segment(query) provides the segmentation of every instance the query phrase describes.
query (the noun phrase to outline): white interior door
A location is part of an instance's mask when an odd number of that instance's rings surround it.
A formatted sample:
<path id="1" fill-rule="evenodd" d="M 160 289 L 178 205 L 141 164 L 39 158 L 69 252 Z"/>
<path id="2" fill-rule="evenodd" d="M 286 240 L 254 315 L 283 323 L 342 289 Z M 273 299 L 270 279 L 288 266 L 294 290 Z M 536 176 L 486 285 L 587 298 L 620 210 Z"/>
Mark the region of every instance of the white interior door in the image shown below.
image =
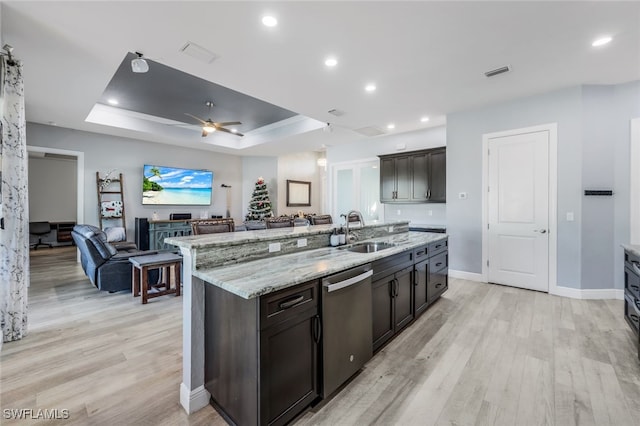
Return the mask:
<path id="1" fill-rule="evenodd" d="M 540 131 L 492 138 L 488 142 L 488 237 L 488 280 L 490 282 L 548 292 L 549 285 L 549 131 Z"/>
<path id="2" fill-rule="evenodd" d="M 332 186 L 332 212 L 334 224 L 343 222 L 339 214 L 345 214 L 351 210 L 357 210 L 361 212 L 365 223 L 369 223 L 373 221 L 384 221 L 383 209 L 380 203 L 380 184 L 378 159 L 370 161 L 362 161 L 338 164 L 332 166 L 333 173 Z"/>

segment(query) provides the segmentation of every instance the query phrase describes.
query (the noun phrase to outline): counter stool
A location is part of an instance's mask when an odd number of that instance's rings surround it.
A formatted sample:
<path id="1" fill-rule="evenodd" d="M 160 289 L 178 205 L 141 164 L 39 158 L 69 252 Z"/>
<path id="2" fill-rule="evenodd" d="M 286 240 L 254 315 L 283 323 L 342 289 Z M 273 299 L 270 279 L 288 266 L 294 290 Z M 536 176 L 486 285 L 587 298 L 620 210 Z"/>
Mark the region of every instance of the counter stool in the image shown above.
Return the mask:
<path id="1" fill-rule="evenodd" d="M 142 304 L 146 304 L 148 299 L 175 293 L 176 297 L 180 296 L 181 270 L 182 256 L 172 253 L 160 253 L 158 254 L 133 257 L 128 260 L 132 263 L 132 280 L 133 296 L 136 297 L 142 294 Z M 148 271 L 151 269 L 161 269 L 160 283 L 151 285 L 148 281 Z M 174 287 L 171 286 L 172 276 L 173 278 Z"/>

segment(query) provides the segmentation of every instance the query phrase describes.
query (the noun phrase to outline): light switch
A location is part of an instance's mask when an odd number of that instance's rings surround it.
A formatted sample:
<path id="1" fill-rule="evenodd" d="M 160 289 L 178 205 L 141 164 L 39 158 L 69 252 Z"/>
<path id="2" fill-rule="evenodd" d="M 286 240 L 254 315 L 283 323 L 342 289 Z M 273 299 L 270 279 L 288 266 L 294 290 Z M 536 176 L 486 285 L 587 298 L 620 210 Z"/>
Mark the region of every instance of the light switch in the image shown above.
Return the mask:
<path id="1" fill-rule="evenodd" d="M 574 213 L 572 212 L 567 212 L 566 215 L 566 220 L 570 222 L 573 221 L 574 221 Z"/>
<path id="2" fill-rule="evenodd" d="M 305 238 L 301 239 L 298 239 L 297 242 L 297 247 L 306 247 L 307 245 L 307 239 Z"/>

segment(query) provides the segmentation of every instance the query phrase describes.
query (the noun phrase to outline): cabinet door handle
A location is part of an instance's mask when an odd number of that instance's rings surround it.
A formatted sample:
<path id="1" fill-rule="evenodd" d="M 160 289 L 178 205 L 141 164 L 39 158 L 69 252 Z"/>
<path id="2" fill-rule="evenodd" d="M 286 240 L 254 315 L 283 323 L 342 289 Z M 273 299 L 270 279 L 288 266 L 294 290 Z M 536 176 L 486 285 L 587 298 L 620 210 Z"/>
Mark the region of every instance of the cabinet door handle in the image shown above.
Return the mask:
<path id="1" fill-rule="evenodd" d="M 431 197 L 431 191 L 432 190 L 428 189 L 427 194 L 427 198 L 430 199 Z"/>
<path id="2" fill-rule="evenodd" d="M 316 344 L 319 344 L 321 339 L 322 331 L 322 326 L 321 321 L 319 315 L 315 315 L 313 318 L 313 328 L 312 332 L 313 334 L 313 338 Z"/>
<path id="3" fill-rule="evenodd" d="M 396 288 L 395 292 L 395 296 L 396 298 L 399 294 L 399 280 L 395 279 L 394 282 L 395 280 L 395 288 Z"/>
<path id="4" fill-rule="evenodd" d="M 637 275 L 640 275 L 640 272 L 639 263 L 635 261 L 632 261 L 632 268 Z"/>
<path id="5" fill-rule="evenodd" d="M 638 322 L 639 318 L 639 317 L 633 314 L 629 314 L 630 317 L 633 321 Z"/>
<path id="6" fill-rule="evenodd" d="M 634 303 L 636 307 L 636 308 L 640 310 L 640 300 L 634 298 Z"/>
<path id="7" fill-rule="evenodd" d="M 414 273 L 414 286 L 418 286 L 419 284 L 419 274 L 417 270 Z"/>
<path id="8" fill-rule="evenodd" d="M 440 288 L 443 284 L 441 283 L 437 283 L 435 286 L 436 289 Z"/>
<path id="9" fill-rule="evenodd" d="M 282 309 L 287 309 L 292 307 L 296 305 L 304 300 L 304 295 L 300 295 L 286 301 L 279 304 L 279 308 Z"/>

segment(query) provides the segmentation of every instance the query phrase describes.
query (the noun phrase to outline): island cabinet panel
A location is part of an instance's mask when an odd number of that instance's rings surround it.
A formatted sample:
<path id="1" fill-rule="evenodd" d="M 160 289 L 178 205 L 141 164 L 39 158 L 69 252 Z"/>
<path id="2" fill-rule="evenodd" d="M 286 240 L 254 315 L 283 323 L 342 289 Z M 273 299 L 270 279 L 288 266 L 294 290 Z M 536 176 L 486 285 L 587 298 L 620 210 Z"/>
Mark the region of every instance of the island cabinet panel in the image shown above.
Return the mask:
<path id="1" fill-rule="evenodd" d="M 373 327 L 373 350 L 376 351 L 404 327 L 413 320 L 413 252 L 407 252 L 379 260 L 373 263 L 374 274 L 372 280 L 372 305 Z"/>
<path id="2" fill-rule="evenodd" d="M 415 265 L 414 278 L 414 314 L 416 318 L 427 309 L 429 302 L 427 294 L 427 290 L 429 271 L 429 262 L 428 259 Z"/>
<path id="3" fill-rule="evenodd" d="M 310 282 L 265 295 L 259 298 L 247 300 L 212 285 L 205 285 L 205 386 L 212 396 L 212 404 L 231 423 L 241 425 L 285 425 L 320 396 L 319 369 L 319 351 L 321 335 L 318 306 L 319 282 L 315 280 Z"/>

